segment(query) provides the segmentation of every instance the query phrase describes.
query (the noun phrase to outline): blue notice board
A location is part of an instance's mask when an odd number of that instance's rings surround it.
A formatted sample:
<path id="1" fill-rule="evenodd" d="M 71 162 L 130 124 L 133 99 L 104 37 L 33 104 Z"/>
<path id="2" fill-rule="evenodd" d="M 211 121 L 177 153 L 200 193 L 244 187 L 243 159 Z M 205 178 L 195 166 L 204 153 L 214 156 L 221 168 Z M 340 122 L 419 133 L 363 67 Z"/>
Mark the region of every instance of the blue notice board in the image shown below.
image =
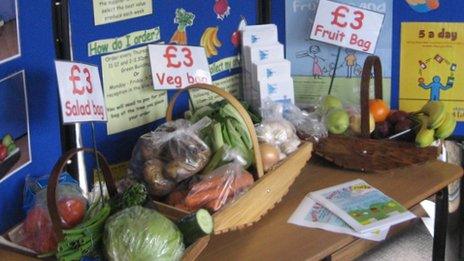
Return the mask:
<path id="1" fill-rule="evenodd" d="M 392 33 L 393 37 L 392 42 L 391 86 L 391 108 L 398 108 L 399 104 L 399 88 L 401 40 L 401 23 L 406 22 L 463 22 L 463 14 L 455 11 L 464 9 L 464 2 L 460 1 L 440 0 L 440 8 L 426 13 L 419 13 L 410 8 L 405 0 L 401 0 L 397 1 L 393 1 L 393 16 Z M 277 24 L 279 28 L 279 38 L 281 42 L 286 42 L 285 35 L 285 9 L 285 5 L 291 5 L 304 6 L 313 0 L 286 0 L 284 1 L 272 1 L 271 12 L 271 22 Z M 462 138 L 464 135 L 464 123 L 459 123 L 453 136 L 456 138 Z M 360 5 L 364 4 L 367 5 L 373 1 L 361 0 L 353 0 L 350 2 L 359 2 Z"/>
<path id="2" fill-rule="evenodd" d="M 61 148 L 60 117 L 58 103 L 58 94 L 54 67 L 55 51 L 53 31 L 52 6 L 50 1 L 42 0 L 33 1 L 19 0 L 1 0 L 0 6 L 0 138 L 7 134 L 12 136 L 20 152 L 20 159 L 9 158 L 14 164 L 4 162 L 0 163 L 0 234 L 16 224 L 25 216 L 22 210 L 22 195 L 25 177 L 29 175 L 39 176 L 49 174 L 53 166 L 61 154 Z"/>
<path id="3" fill-rule="evenodd" d="M 156 34 L 160 34 L 159 40 L 154 42 L 162 42 L 169 43 L 177 29 L 179 24 L 174 21 L 177 10 L 183 9 L 186 13 L 192 13 L 195 17 L 192 24 L 185 28 L 188 45 L 200 45 L 201 38 L 206 29 L 210 27 L 217 27 L 217 37 L 223 44 L 217 48 L 217 55 L 212 55 L 208 60 L 210 64 L 238 55 L 239 47 L 233 44 L 238 40 L 234 34 L 237 30 L 241 20 L 245 18 L 248 24 L 257 24 L 257 1 L 226 0 L 206 1 L 201 2 L 181 0 L 173 1 L 152 1 L 153 13 L 138 17 L 110 23 L 95 25 L 92 1 L 85 1 L 71 0 L 70 5 L 70 27 L 72 38 L 72 44 L 73 60 L 98 65 L 102 74 L 102 66 L 101 57 L 107 55 L 139 48 L 147 44 L 132 46 L 127 49 L 111 52 L 112 47 L 118 48 L 117 44 L 104 45 L 103 49 L 92 48 L 94 52 L 102 51 L 107 53 L 97 54 L 89 52 L 88 44 L 99 40 L 119 38 L 122 42 L 122 46 L 126 44 L 125 37 L 131 33 L 156 28 Z M 114 134 L 108 135 L 106 124 L 97 124 L 96 131 L 96 138 L 98 147 L 108 159 L 111 165 L 129 160 L 132 149 L 139 136 L 151 130 L 164 120 L 161 119 L 155 122 L 150 122 L 142 126 Z M 240 73 L 239 68 L 219 70 L 213 74 L 213 81 L 225 78 Z M 178 116 L 188 109 L 188 96 L 184 95 L 177 103 L 175 114 Z M 91 134 L 90 127 L 84 124 L 83 128 L 83 141 L 86 146 L 91 146 Z M 175 91 L 168 91 L 168 98 L 173 95 Z M 136 2 L 148 2 L 145 0 L 133 1 Z M 103 80 L 105 75 L 101 75 Z"/>

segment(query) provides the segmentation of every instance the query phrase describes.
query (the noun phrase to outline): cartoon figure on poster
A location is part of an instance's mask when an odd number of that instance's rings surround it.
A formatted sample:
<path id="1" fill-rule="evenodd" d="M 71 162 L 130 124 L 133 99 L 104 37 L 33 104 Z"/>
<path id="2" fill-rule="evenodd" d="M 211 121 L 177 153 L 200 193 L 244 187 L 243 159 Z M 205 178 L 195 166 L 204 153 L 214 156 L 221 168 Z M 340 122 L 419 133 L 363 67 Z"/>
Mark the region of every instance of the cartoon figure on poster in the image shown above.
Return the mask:
<path id="1" fill-rule="evenodd" d="M 430 96 L 429 100 L 434 101 L 440 100 L 440 94 L 442 91 L 446 91 L 453 88 L 457 66 L 456 64 L 451 62 L 445 58 L 438 54 L 433 58 L 429 58 L 424 61 L 419 61 L 419 66 L 420 68 L 419 73 L 418 86 L 423 89 L 430 91 Z M 425 75 L 431 75 L 431 80 L 426 82 Z M 447 72 L 447 75 L 440 75 L 440 72 Z M 446 82 L 442 81 L 447 78 Z"/>
<path id="2" fill-rule="evenodd" d="M 302 51 L 296 54 L 297 58 L 308 57 L 312 58 L 312 74 L 315 80 L 316 79 L 321 79 L 321 76 L 323 76 L 323 71 L 320 62 L 321 61 L 325 62 L 326 60 L 318 55 L 321 51 L 320 47 L 317 45 L 311 45 L 307 51 Z"/>
<path id="3" fill-rule="evenodd" d="M 354 69 L 357 64 L 357 62 L 356 51 L 351 49 L 345 49 L 346 56 L 345 59 L 345 64 L 347 68 L 347 73 L 346 78 L 352 78 Z"/>

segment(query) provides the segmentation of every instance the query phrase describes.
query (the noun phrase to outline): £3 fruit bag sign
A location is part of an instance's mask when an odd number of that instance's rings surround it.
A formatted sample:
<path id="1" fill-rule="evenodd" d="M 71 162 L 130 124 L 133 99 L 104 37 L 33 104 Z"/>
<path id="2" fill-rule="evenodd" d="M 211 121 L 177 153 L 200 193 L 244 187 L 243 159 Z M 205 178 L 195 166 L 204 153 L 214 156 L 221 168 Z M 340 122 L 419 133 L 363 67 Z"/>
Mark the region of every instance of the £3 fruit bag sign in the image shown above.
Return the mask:
<path id="1" fill-rule="evenodd" d="M 172 45 L 149 45 L 149 54 L 151 65 L 152 75 L 154 87 L 157 90 L 181 89 L 193 84 L 202 83 L 211 84 L 212 80 L 205 51 L 203 47 Z"/>
<path id="2" fill-rule="evenodd" d="M 103 97 L 102 89 L 98 67 L 80 63 L 64 61 L 55 61 L 56 70 L 58 82 L 61 105 L 63 123 L 91 122 L 96 121 L 107 121 L 106 109 Z"/>
<path id="3" fill-rule="evenodd" d="M 327 0 L 320 0 L 315 19 L 310 36 L 311 39 L 347 48 L 372 54 L 374 53 L 384 18 L 384 14 L 379 13 L 344 4 L 342 4 Z"/>

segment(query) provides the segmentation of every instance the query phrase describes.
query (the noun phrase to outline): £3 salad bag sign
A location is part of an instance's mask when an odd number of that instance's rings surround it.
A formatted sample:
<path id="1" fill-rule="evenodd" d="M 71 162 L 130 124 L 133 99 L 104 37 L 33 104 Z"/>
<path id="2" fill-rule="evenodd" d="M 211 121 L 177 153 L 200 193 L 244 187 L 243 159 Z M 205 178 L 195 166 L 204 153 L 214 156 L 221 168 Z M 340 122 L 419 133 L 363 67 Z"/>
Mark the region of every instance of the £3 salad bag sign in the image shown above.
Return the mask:
<path id="1" fill-rule="evenodd" d="M 100 77 L 98 67 L 86 64 L 66 61 L 55 61 L 56 70 L 61 104 L 62 118 L 64 124 L 68 124 L 82 122 L 107 122 L 107 115 L 104 102 Z"/>

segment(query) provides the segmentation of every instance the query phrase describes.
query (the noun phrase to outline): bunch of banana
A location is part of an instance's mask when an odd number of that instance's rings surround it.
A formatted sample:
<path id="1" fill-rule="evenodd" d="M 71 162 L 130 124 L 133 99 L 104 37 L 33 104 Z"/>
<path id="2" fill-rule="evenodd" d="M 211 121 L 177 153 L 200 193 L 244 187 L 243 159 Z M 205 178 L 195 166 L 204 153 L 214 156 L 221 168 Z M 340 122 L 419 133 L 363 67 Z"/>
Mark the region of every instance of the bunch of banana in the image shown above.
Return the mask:
<path id="1" fill-rule="evenodd" d="M 218 54 L 218 52 L 217 48 L 221 47 L 222 45 L 218 38 L 218 27 L 209 27 L 207 28 L 206 28 L 202 36 L 200 41 L 200 45 L 205 48 L 206 54 L 208 58 L 212 56 L 214 56 Z"/>
<path id="2" fill-rule="evenodd" d="M 436 139 L 444 139 L 448 137 L 453 133 L 456 126 L 456 121 L 453 115 L 447 112 L 446 112 L 444 104 L 440 101 L 430 101 L 424 105 L 420 111 L 415 114 L 416 118 L 420 124 L 420 129 L 417 134 L 415 141 L 417 146 L 422 147 L 427 147 L 431 145 Z"/>

